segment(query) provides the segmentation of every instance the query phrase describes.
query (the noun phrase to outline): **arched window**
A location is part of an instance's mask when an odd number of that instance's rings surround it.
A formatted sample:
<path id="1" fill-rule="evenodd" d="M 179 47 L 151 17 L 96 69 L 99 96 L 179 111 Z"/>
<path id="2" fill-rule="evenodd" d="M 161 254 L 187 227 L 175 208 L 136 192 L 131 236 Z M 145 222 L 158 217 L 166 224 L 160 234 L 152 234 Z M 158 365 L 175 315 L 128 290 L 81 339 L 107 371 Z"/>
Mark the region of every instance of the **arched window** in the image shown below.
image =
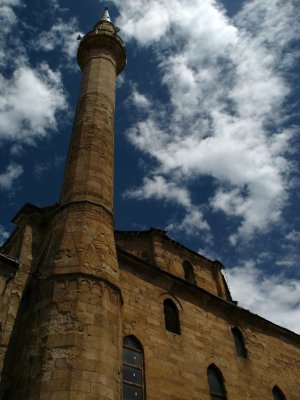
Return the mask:
<path id="1" fill-rule="evenodd" d="M 184 276 L 186 281 L 193 284 L 195 283 L 195 278 L 193 266 L 187 261 L 184 261 L 182 265 L 184 270 Z"/>
<path id="2" fill-rule="evenodd" d="M 128 336 L 123 339 L 123 400 L 144 400 L 144 375 L 143 356 L 143 352 L 142 347 L 138 340 L 133 336 Z"/>
<path id="3" fill-rule="evenodd" d="M 274 386 L 272 390 L 272 392 L 274 400 L 286 400 L 286 399 L 283 393 L 279 388 L 280 387 Z"/>
<path id="4" fill-rule="evenodd" d="M 176 306 L 172 300 L 168 299 L 164 300 L 164 308 L 165 324 L 166 330 L 167 330 L 176 334 L 180 334 L 180 324 L 179 319 L 178 310 Z"/>
<path id="5" fill-rule="evenodd" d="M 210 391 L 211 399 L 214 400 L 227 400 L 226 392 L 223 380 L 223 377 L 220 371 L 213 365 L 212 365 L 210 366 L 209 366 L 207 371 L 209 387 Z"/>
<path id="6" fill-rule="evenodd" d="M 247 358 L 247 351 L 244 343 L 244 339 L 242 334 L 240 330 L 237 328 L 235 327 L 231 329 L 234 340 L 237 353 L 239 357 Z"/>

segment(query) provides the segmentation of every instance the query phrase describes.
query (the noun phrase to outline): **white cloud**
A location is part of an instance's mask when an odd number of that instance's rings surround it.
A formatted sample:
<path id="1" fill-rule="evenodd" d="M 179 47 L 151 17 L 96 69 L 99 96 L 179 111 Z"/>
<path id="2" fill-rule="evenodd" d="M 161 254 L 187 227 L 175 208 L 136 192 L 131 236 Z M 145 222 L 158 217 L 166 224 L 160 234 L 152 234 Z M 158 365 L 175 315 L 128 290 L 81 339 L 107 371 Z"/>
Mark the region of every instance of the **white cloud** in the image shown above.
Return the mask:
<path id="1" fill-rule="evenodd" d="M 56 117 L 58 112 L 67 108 L 66 96 L 64 92 L 60 73 L 51 70 L 47 64 L 43 63 L 37 69 L 33 69 L 28 66 L 19 67 L 13 74 L 9 80 L 0 76 L 0 91 L 1 95 L 0 106 L 0 117 L 1 121 L 0 130 L 0 142 L 6 141 L 30 144 L 34 144 L 38 138 L 42 138 L 46 136 L 50 130 L 54 130 L 58 127 Z"/>
<path id="2" fill-rule="evenodd" d="M 153 179 L 145 177 L 143 184 L 143 187 L 135 190 L 132 190 L 126 193 L 127 197 L 139 199 L 147 199 L 154 198 L 158 200 L 164 200 L 173 202 L 178 203 L 188 208 L 192 205 L 189 197 L 189 193 L 185 190 L 176 186 L 173 182 L 168 182 L 161 176 L 155 176 Z"/>
<path id="3" fill-rule="evenodd" d="M 190 236 L 197 236 L 202 230 L 207 232 L 211 230 L 202 212 L 194 207 L 190 207 L 186 214 L 182 220 L 178 222 L 172 222 L 167 225 L 166 229 L 172 231 L 178 232 L 182 232 Z M 206 233 L 206 235 L 202 236 L 203 242 L 211 242 L 211 235 Z"/>
<path id="4" fill-rule="evenodd" d="M 157 161 L 157 167 L 149 174 L 160 176 L 189 192 L 189 182 L 201 181 L 202 176 L 214 177 L 216 191 L 208 202 L 208 211 L 219 211 L 240 221 L 238 229 L 229 236 L 230 242 L 235 245 L 241 237 L 249 239 L 257 232 L 267 231 L 272 224 L 279 222 L 288 199 L 290 181 L 289 177 L 292 167 L 287 157 L 291 140 L 295 134 L 295 129 L 283 128 L 286 118 L 284 104 L 292 89 L 285 75 L 294 60 L 294 56 L 288 49 L 289 43 L 298 37 L 300 30 L 299 13 L 293 2 L 267 0 L 263 2 L 256 0 L 246 2 L 240 13 L 232 20 L 228 18 L 218 2 L 213 0 L 194 0 L 190 1 L 168 0 L 146 2 L 142 0 L 116 1 L 122 14 L 118 22 L 128 40 L 134 37 L 141 46 L 151 46 L 155 49 L 161 75 L 161 84 L 165 85 L 170 95 L 170 102 L 164 110 L 161 104 L 146 97 L 148 115 L 135 123 L 127 132 L 130 142 Z M 153 190 L 152 197 L 156 199 L 157 195 Z M 198 209 L 201 213 L 203 208 L 200 203 Z M 191 210 L 187 208 L 187 220 L 189 215 Z M 149 21 L 148 15 L 156 16 Z M 141 102 L 137 100 L 136 104 L 138 109 Z M 144 182 L 141 191 L 146 190 Z M 136 96 L 134 87 L 132 97 Z M 138 92 L 140 98 L 145 94 Z"/>
<path id="5" fill-rule="evenodd" d="M 6 171 L 0 174 L 0 190 L 5 191 L 7 191 L 12 190 L 16 180 L 22 175 L 23 171 L 23 167 L 20 165 L 13 163 L 12 163 L 7 166 Z"/>
<path id="6" fill-rule="evenodd" d="M 55 9 L 56 10 L 60 10 L 60 0 L 48 0 L 50 4 L 50 7 Z"/>
<path id="7" fill-rule="evenodd" d="M 148 1 L 142 0 L 140 1 L 130 0 L 126 3 L 129 5 L 127 18 L 123 18 L 120 23 L 125 34 L 129 37 L 135 37 L 142 45 L 148 45 L 160 39 L 166 32 L 169 26 L 169 13 L 162 1 Z"/>
<path id="8" fill-rule="evenodd" d="M 296 279 L 287 279 L 280 275 L 268 276 L 264 275 L 263 271 L 255 267 L 254 262 L 248 260 L 243 267 L 238 267 L 225 270 L 228 277 L 229 285 L 233 298 L 237 298 L 241 306 L 268 319 L 273 322 L 300 334 L 300 281 Z"/>
<path id="9" fill-rule="evenodd" d="M 133 105 L 137 108 L 143 110 L 149 110 L 151 103 L 147 97 L 139 92 L 137 89 L 134 89 L 130 100 Z"/>
<path id="10" fill-rule="evenodd" d="M 16 143 L 11 146 L 10 153 L 15 156 L 19 156 L 23 153 L 24 149 L 22 145 L 18 143 Z"/>
<path id="11" fill-rule="evenodd" d="M 25 7 L 22 5 L 20 0 L 2 0 L 0 3 L 0 22 L 1 26 L 0 47 L 0 67 L 8 65 L 15 65 L 26 60 L 26 53 L 21 43 L 17 34 L 11 34 L 16 25 L 18 21 L 16 10 L 21 7 Z"/>
<path id="12" fill-rule="evenodd" d="M 12 7 L 15 7 L 20 5 L 20 1 L 18 0 L 5 0 L 7 1 L 2 0 L 0 3 L 0 17 L 2 34 L 7 33 L 11 30 L 11 26 L 15 24 L 17 22 L 17 18 L 15 13 Z"/>
<path id="13" fill-rule="evenodd" d="M 41 32 L 38 36 L 37 40 L 32 43 L 33 47 L 37 50 L 42 50 L 47 52 L 55 49 L 60 48 L 70 63 L 70 65 L 74 65 L 75 56 L 78 46 L 78 41 L 76 40 L 79 34 L 83 35 L 78 29 L 78 22 L 76 18 L 71 18 L 68 22 L 61 19 L 58 19 L 56 23 L 52 26 L 50 30 L 48 31 Z"/>
<path id="14" fill-rule="evenodd" d="M 294 267 L 296 265 L 296 261 L 297 261 L 295 257 L 292 254 L 283 258 L 278 259 L 275 263 L 275 265 L 282 267 Z"/>
<path id="15" fill-rule="evenodd" d="M 208 231 L 210 230 L 209 226 L 204 217 L 202 211 L 194 207 L 191 201 L 189 193 L 186 189 L 176 186 L 176 184 L 172 182 L 168 182 L 163 176 L 155 176 L 151 178 L 146 177 L 143 182 L 143 186 L 137 189 L 128 191 L 125 195 L 130 198 L 134 198 L 139 200 L 152 198 L 158 200 L 162 200 L 180 205 L 186 209 L 186 214 L 181 221 L 172 221 L 167 225 L 166 229 L 175 232 L 183 232 L 188 235 L 196 235 L 201 231 Z M 211 237 L 207 235 L 207 241 L 211 240 Z"/>
<path id="16" fill-rule="evenodd" d="M 3 225 L 0 225 L 0 246 L 2 245 L 5 240 L 9 237 L 9 232 L 7 231 L 6 230 Z"/>
<path id="17" fill-rule="evenodd" d="M 285 238 L 287 240 L 291 242 L 296 244 L 296 243 L 300 244 L 300 232 L 295 230 L 293 230 L 287 234 Z"/>
<path id="18" fill-rule="evenodd" d="M 17 6 L 21 4 L 21 1 L 19 0 L 2 0 L 0 1 L 0 5 L 1 7 L 10 6 Z"/>
<path id="19" fill-rule="evenodd" d="M 20 155 L 24 144 L 34 145 L 38 139 L 48 137 L 49 133 L 57 128 L 57 118 L 59 111 L 67 110 L 67 102 L 60 72 L 52 70 L 47 63 L 43 62 L 34 68 L 30 65 L 26 48 L 24 46 L 24 40 L 22 36 L 24 25 L 21 25 L 17 17 L 16 11 L 18 7 L 26 7 L 18 0 L 1 0 L 0 5 L 0 20 L 3 31 L 0 41 L 0 61 L 1 73 L 5 70 L 5 74 L 0 75 L 0 146 L 7 142 L 11 145 L 11 155 Z M 16 30 L 15 27 L 18 23 L 21 28 Z"/>
<path id="20" fill-rule="evenodd" d="M 118 74 L 117 81 L 117 86 L 118 88 L 122 87 L 125 82 L 125 76 L 124 74 L 120 74 L 119 76 Z"/>

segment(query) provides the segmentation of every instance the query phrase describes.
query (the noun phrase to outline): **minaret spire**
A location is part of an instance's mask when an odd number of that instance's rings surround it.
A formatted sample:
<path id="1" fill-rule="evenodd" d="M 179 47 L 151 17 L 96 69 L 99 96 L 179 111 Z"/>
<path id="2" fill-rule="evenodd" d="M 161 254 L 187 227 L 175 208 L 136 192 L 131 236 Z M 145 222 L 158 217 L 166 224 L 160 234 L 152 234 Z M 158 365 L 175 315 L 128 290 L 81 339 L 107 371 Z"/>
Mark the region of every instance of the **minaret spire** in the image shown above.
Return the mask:
<path id="1" fill-rule="evenodd" d="M 110 16 L 109 14 L 108 7 L 106 6 L 102 17 L 101 20 L 102 21 L 106 21 L 111 22 Z"/>

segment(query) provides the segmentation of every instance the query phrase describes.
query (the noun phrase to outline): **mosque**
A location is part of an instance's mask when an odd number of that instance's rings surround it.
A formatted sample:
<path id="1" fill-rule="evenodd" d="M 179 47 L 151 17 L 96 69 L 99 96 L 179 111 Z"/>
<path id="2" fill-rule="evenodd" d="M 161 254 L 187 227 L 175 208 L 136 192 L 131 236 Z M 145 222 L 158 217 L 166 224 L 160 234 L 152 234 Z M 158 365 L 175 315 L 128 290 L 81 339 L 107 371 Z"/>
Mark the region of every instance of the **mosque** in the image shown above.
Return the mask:
<path id="1" fill-rule="evenodd" d="M 80 41 L 77 58 L 82 74 L 82 78 L 60 199 L 58 203 L 42 208 L 26 203 L 13 219 L 16 228 L 0 249 L 0 363 L 1 371 L 0 400 L 283 400 L 300 400 L 300 336 L 238 306 L 232 298 L 222 273 L 222 264 L 194 252 L 168 237 L 165 231 L 154 229 L 143 231 L 114 231 L 113 203 L 114 123 L 116 76 L 122 72 L 126 63 L 126 51 L 118 28 L 111 22 L 107 8 L 101 19 Z"/>

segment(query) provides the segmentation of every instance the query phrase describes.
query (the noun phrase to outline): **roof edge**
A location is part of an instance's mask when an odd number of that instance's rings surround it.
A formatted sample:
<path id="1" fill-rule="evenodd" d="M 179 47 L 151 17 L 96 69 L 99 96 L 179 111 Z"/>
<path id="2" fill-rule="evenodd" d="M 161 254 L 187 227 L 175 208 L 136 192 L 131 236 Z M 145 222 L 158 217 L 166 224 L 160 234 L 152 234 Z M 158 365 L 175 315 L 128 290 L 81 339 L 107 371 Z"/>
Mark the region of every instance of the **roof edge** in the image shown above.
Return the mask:
<path id="1" fill-rule="evenodd" d="M 300 345 L 300 334 L 299 334 L 268 320 L 261 316 L 239 306 L 233 300 L 232 302 L 211 293 L 202 288 L 192 284 L 188 282 L 183 279 L 173 275 L 166 271 L 165 271 L 154 265 L 137 257 L 117 246 L 117 255 L 123 256 L 124 258 L 129 259 L 143 265 L 156 271 L 161 274 L 166 276 L 181 284 L 183 284 L 192 289 L 204 295 L 208 298 L 212 300 L 216 303 L 223 304 L 228 308 L 232 309 L 236 312 L 241 312 L 246 315 L 250 317 L 253 321 L 258 321 L 263 324 L 269 329 L 275 330 L 276 334 L 285 334 L 299 345 Z"/>

